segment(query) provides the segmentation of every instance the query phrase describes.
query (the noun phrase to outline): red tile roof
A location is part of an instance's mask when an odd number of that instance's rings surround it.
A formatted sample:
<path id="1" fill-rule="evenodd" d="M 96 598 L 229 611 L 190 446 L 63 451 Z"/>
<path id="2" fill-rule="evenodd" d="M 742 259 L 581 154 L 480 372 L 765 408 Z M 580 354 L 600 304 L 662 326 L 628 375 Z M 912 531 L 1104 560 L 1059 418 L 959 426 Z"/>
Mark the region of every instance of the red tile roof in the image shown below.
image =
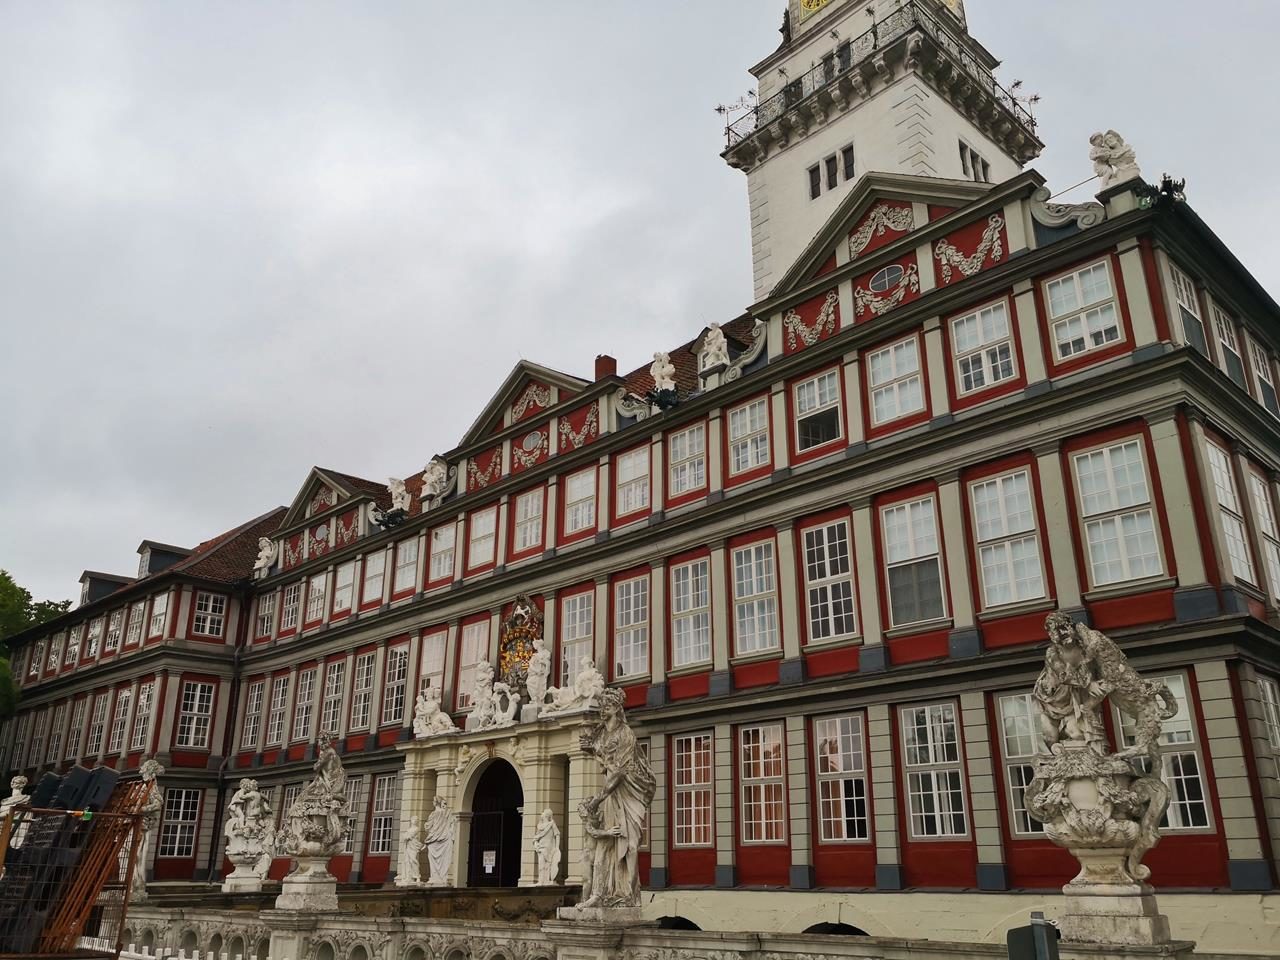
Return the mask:
<path id="1" fill-rule="evenodd" d="M 678 391 L 683 395 L 694 392 L 700 388 L 697 354 L 692 349 L 702 336 L 701 331 L 698 336 L 669 352 L 670 359 L 676 370 L 675 378 Z M 730 344 L 744 350 L 751 343 L 751 334 L 755 324 L 754 318 L 749 314 L 745 314 L 721 326 Z M 654 382 L 650 373 L 650 364 L 646 364 L 624 377 L 627 390 L 636 395 L 642 397 L 653 389 Z"/>
<path id="2" fill-rule="evenodd" d="M 272 535 L 279 526 L 286 512 L 283 506 L 198 545 L 190 557 L 161 572 L 179 571 L 206 579 L 229 583 L 251 576 L 258 551 L 258 538 Z"/>

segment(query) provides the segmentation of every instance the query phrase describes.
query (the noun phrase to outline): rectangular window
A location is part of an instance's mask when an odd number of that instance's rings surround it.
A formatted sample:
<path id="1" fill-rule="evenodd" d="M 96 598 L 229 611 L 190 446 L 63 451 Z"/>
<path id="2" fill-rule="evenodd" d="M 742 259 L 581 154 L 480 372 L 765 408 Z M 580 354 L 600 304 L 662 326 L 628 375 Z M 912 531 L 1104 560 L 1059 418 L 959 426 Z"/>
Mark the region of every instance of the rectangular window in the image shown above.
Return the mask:
<path id="1" fill-rule="evenodd" d="M 1001 301 L 951 321 L 952 347 L 958 393 L 964 395 L 982 390 L 1013 378 L 1017 371 L 1014 346 L 1006 303 Z"/>
<path id="2" fill-rule="evenodd" d="M 398 723 L 404 720 L 409 649 L 403 645 L 389 650 L 387 655 L 383 689 L 382 720 L 383 725 Z"/>
<path id="3" fill-rule="evenodd" d="M 86 757 L 91 758 L 97 757 L 102 749 L 104 733 L 111 695 L 107 693 L 98 694 L 94 704 L 92 719 L 89 729 L 86 747 Z"/>
<path id="4" fill-rule="evenodd" d="M 595 524 L 596 468 L 592 467 L 568 477 L 565 483 L 565 535 L 571 535 L 592 528 Z"/>
<path id="5" fill-rule="evenodd" d="M 23 766 L 35 766 L 41 763 L 43 756 L 43 746 L 50 717 L 49 710 L 43 710 L 35 718 L 29 744 L 28 745 L 26 762 Z"/>
<path id="6" fill-rule="evenodd" d="M 310 740 L 316 690 L 317 669 L 313 668 L 299 672 L 297 687 L 295 694 L 291 740 L 296 742 Z"/>
<path id="7" fill-rule="evenodd" d="M 107 631 L 104 646 L 105 652 L 110 653 L 114 652 L 120 647 L 124 614 L 124 608 L 113 611 L 109 616 Z"/>
<path id="8" fill-rule="evenodd" d="M 130 751 L 146 751 L 151 723 L 151 718 L 154 704 L 155 680 L 140 685 L 132 733 L 130 739 Z"/>
<path id="9" fill-rule="evenodd" d="M 1280 398 L 1277 394 L 1270 358 L 1266 350 L 1250 337 L 1248 342 L 1251 364 L 1258 387 L 1260 403 L 1273 415 L 1280 418 Z"/>
<path id="10" fill-rule="evenodd" d="M 62 651 L 65 639 L 65 634 L 59 633 L 52 638 L 49 649 L 49 654 L 46 666 L 46 671 L 56 671 L 61 664 L 62 660 Z"/>
<path id="11" fill-rule="evenodd" d="M 840 842 L 869 839 L 868 794 L 866 772 L 866 755 L 862 719 L 858 714 L 814 720 L 814 762 L 817 784 L 820 840 L 824 842 Z"/>
<path id="12" fill-rule="evenodd" d="M 513 552 L 519 554 L 534 550 L 543 544 L 543 516 L 545 497 L 542 487 L 518 495 L 515 505 L 514 540 Z"/>
<path id="13" fill-rule="evenodd" d="M 226 599 L 224 595 L 202 592 L 198 592 L 196 596 L 193 632 L 200 635 L 215 637 L 222 637 L 224 633 L 226 606 Z"/>
<path id="14" fill-rule="evenodd" d="M 785 773 L 782 724 L 776 723 L 739 728 L 741 819 L 743 843 L 765 843 L 785 841 L 786 806 L 784 781 Z"/>
<path id="15" fill-rule="evenodd" d="M 74 761 L 80 758 L 82 741 L 85 730 L 85 719 L 90 699 L 89 697 L 84 697 L 76 701 L 72 709 L 71 720 L 66 740 L 66 748 L 63 760 Z"/>
<path id="16" fill-rule="evenodd" d="M 769 401 L 767 397 L 762 397 L 732 410 L 728 413 L 729 476 L 735 476 L 768 464 L 770 460 L 769 439 Z"/>
<path id="17" fill-rule="evenodd" d="M 802 452 L 834 442 L 842 438 L 842 427 L 840 407 L 840 379 L 838 370 L 830 370 L 812 379 L 796 384 L 793 389 L 796 423 L 796 450 Z"/>
<path id="18" fill-rule="evenodd" d="M 286 676 L 273 677 L 269 707 L 267 717 L 265 742 L 266 746 L 277 746 L 283 743 L 285 718 L 290 677 Z"/>
<path id="19" fill-rule="evenodd" d="M 349 814 L 343 844 L 343 853 L 349 855 L 354 853 L 358 836 L 358 830 L 363 821 L 363 777 L 357 776 L 347 778 L 346 791 L 347 806 Z"/>
<path id="20" fill-rule="evenodd" d="M 398 594 L 412 590 L 416 587 L 417 579 L 418 541 L 416 536 L 400 542 L 396 547 L 393 593 Z"/>
<path id="21" fill-rule="evenodd" d="M 301 793 L 303 788 L 303 784 L 287 784 L 284 789 L 280 811 L 279 826 L 283 828 L 288 818 L 288 814 Z"/>
<path id="22" fill-rule="evenodd" d="M 470 518 L 467 563 L 469 570 L 492 564 L 495 560 L 496 538 L 496 528 L 498 508 L 496 505 L 490 508 L 473 513 Z"/>
<path id="23" fill-rule="evenodd" d="M 69 629 L 63 664 L 64 668 L 74 665 L 78 659 L 82 639 L 86 625 L 82 623 L 74 626 Z"/>
<path id="24" fill-rule="evenodd" d="M 668 496 L 675 497 L 706 487 L 706 429 L 704 424 L 698 424 L 684 430 L 671 434 L 668 440 L 669 478 Z"/>
<path id="25" fill-rule="evenodd" d="M 1000 737 L 1013 831 L 1017 835 L 1039 836 L 1044 834 L 1044 826 L 1027 811 L 1026 792 L 1034 777 L 1034 763 L 1043 746 L 1040 730 L 1040 717 L 1039 710 L 1030 694 L 1016 694 L 1000 697 L 998 701 L 1000 716 Z"/>
<path id="26" fill-rule="evenodd" d="M 241 738 L 241 749 L 257 749 L 261 730 L 262 710 L 264 705 L 265 681 L 255 681 L 249 685 L 246 696 L 245 711 L 242 725 Z"/>
<path id="27" fill-rule="evenodd" d="M 615 496 L 616 512 L 618 516 L 625 516 L 647 509 L 649 505 L 650 495 L 649 471 L 650 467 L 650 450 L 647 446 L 621 454 L 615 459 Z"/>
<path id="28" fill-rule="evenodd" d="M 425 690 L 430 688 L 440 696 L 440 703 L 444 703 L 443 698 L 444 676 L 447 641 L 447 631 L 443 630 L 432 634 L 422 636 L 420 670 L 420 689 Z"/>
<path id="29" fill-rule="evenodd" d="M 1093 584 L 1099 586 L 1159 576 L 1162 568 L 1141 443 L 1135 439 L 1074 456 L 1074 466 L 1081 505 Z"/>
<path id="30" fill-rule="evenodd" d="M 166 789 L 163 816 L 157 853 L 159 858 L 194 858 L 200 799 L 200 791 L 195 789 Z"/>
<path id="31" fill-rule="evenodd" d="M 371 651 L 357 656 L 355 661 L 353 693 L 350 728 L 351 732 L 367 731 L 372 720 L 371 712 L 375 662 L 375 653 Z"/>
<path id="32" fill-rule="evenodd" d="M 1207 445 L 1207 453 L 1214 486 L 1215 496 L 1219 509 L 1219 517 L 1233 574 L 1238 579 L 1251 584 L 1258 583 L 1253 566 L 1250 544 L 1235 482 L 1235 477 L 1230 455 L 1215 443 L 1209 441 Z"/>
<path id="33" fill-rule="evenodd" d="M 1232 381 L 1242 389 L 1247 390 L 1243 360 L 1237 337 L 1234 321 L 1214 303 L 1213 310 L 1214 326 L 1224 370 Z"/>
<path id="34" fill-rule="evenodd" d="M 1045 595 L 1029 470 L 1023 470 L 971 484 L 974 528 L 985 608 L 1041 598 Z"/>
<path id="35" fill-rule="evenodd" d="M 1280 752 L 1280 684 L 1273 678 L 1259 676 L 1258 681 L 1260 694 L 1264 709 L 1265 719 L 1269 742 L 1274 752 Z"/>
<path id="36" fill-rule="evenodd" d="M 167 611 L 169 598 L 167 593 L 161 593 L 152 598 L 151 614 L 148 631 L 148 637 L 155 637 L 163 635 L 166 624 Z"/>
<path id="37" fill-rule="evenodd" d="M 346 661 L 338 660 L 326 664 L 324 685 L 322 697 L 322 708 L 320 732 L 338 736 L 342 733 L 342 709 Z"/>
<path id="38" fill-rule="evenodd" d="M 857 632 L 848 522 L 842 520 L 803 530 L 805 558 L 805 583 L 809 633 L 809 640 L 815 642 L 851 636 Z"/>
<path id="39" fill-rule="evenodd" d="M 735 637 L 735 653 L 741 655 L 776 649 L 779 645 L 774 549 L 773 541 L 766 541 L 733 550 Z"/>
<path id="40" fill-rule="evenodd" d="M 561 686 L 571 686 L 583 661 L 594 659 L 594 591 L 586 591 L 563 598 L 561 609 L 562 618 L 561 635 L 561 661 L 560 668 Z"/>
<path id="41" fill-rule="evenodd" d="M 303 584 L 299 582 L 288 586 L 284 589 L 280 623 L 281 632 L 296 628 L 298 623 L 300 599 Z"/>
<path id="42" fill-rule="evenodd" d="M 614 639 L 615 679 L 623 680 L 642 675 L 647 675 L 649 671 L 649 577 L 645 576 L 614 584 Z"/>
<path id="43" fill-rule="evenodd" d="M 450 524 L 432 530 L 430 537 L 431 548 L 429 577 L 432 583 L 453 578 L 456 535 L 456 524 Z"/>
<path id="44" fill-rule="evenodd" d="M 361 600 L 362 605 L 382 601 L 384 590 L 386 559 L 386 550 L 379 550 L 365 556 Z"/>
<path id="45" fill-rule="evenodd" d="M 1209 353 L 1204 323 L 1198 293 L 1192 280 L 1177 267 L 1171 265 L 1171 271 L 1184 338 L 1187 343 L 1207 357 Z"/>
<path id="46" fill-rule="evenodd" d="M 713 842 L 712 824 L 713 794 L 712 765 L 712 734 L 706 733 L 673 738 L 674 805 L 675 809 L 673 845 L 677 847 L 710 847 Z"/>
<path id="47" fill-rule="evenodd" d="M 137 601 L 130 607 L 129 621 L 125 641 L 126 645 L 132 645 L 139 642 L 142 635 L 146 601 Z"/>
<path id="48" fill-rule="evenodd" d="M 710 630 L 710 595 L 709 562 L 706 558 L 671 567 L 672 589 L 672 637 L 673 667 L 680 668 L 711 661 Z"/>
<path id="49" fill-rule="evenodd" d="M 327 573 L 321 573 L 311 577 L 308 584 L 307 599 L 304 621 L 306 623 L 312 623 L 322 620 L 325 612 L 327 585 Z"/>
<path id="50" fill-rule="evenodd" d="M 60 754 L 62 746 L 62 734 L 66 724 L 66 715 L 67 705 L 65 701 L 57 705 L 53 712 L 47 747 L 44 758 L 46 764 L 56 763 L 61 758 Z"/>
<path id="51" fill-rule="evenodd" d="M 355 571 L 355 560 L 343 564 L 336 569 L 335 575 L 334 592 L 332 608 L 335 613 L 350 610 L 352 606 Z"/>
<path id="52" fill-rule="evenodd" d="M 904 749 L 911 836 L 916 839 L 966 836 L 967 822 L 955 704 L 942 703 L 900 709 Z"/>
<path id="53" fill-rule="evenodd" d="M 1107 263 L 1102 261 L 1048 282 L 1045 289 L 1056 359 L 1060 361 L 1103 348 L 1122 339 L 1118 311 Z"/>
<path id="54" fill-rule="evenodd" d="M 850 145 L 843 148 L 841 152 L 841 156 L 843 169 L 843 175 L 846 182 L 853 182 L 856 176 L 856 170 L 854 147 Z"/>
<path id="55" fill-rule="evenodd" d="M 273 593 L 260 595 L 257 600 L 256 636 L 265 637 L 270 635 L 274 625 L 277 594 Z"/>
<path id="56" fill-rule="evenodd" d="M 868 359 L 868 371 L 871 400 L 871 421 L 873 425 L 881 425 L 926 410 L 918 338 L 913 336 L 871 353 Z"/>
<path id="57" fill-rule="evenodd" d="M 838 184 L 839 165 L 837 156 L 833 155 L 826 158 L 824 162 L 828 190 L 834 190 Z"/>
<path id="58" fill-rule="evenodd" d="M 887 506 L 880 511 L 885 550 L 886 573 L 890 604 L 891 626 L 895 627 L 938 620 L 946 616 L 942 585 L 942 567 L 936 525 L 936 505 L 933 497 Z"/>
<path id="59" fill-rule="evenodd" d="M 394 797 L 396 777 L 392 776 L 380 776 L 375 779 L 372 814 L 370 828 L 369 854 L 374 855 L 389 855 L 392 851 L 392 842 L 394 819 L 396 814 Z"/>
<path id="60" fill-rule="evenodd" d="M 459 656 L 458 685 L 456 696 L 457 708 L 462 711 L 471 707 L 476 665 L 489 659 L 490 631 L 490 619 L 484 619 L 463 626 L 461 634 L 461 643 Z"/>
<path id="61" fill-rule="evenodd" d="M 128 725 L 132 703 L 132 689 L 123 689 L 118 692 L 107 748 L 107 754 L 118 754 L 124 749 L 125 735 Z"/>
<path id="62" fill-rule="evenodd" d="M 100 651 L 103 636 L 104 620 L 101 616 L 90 622 L 88 626 L 83 659 L 90 660 L 96 659 Z"/>
<path id="63" fill-rule="evenodd" d="M 1280 597 L 1280 529 L 1277 525 L 1269 482 L 1253 470 L 1249 472 L 1249 483 L 1255 513 L 1262 537 L 1262 549 L 1267 575 L 1267 584 L 1273 597 Z"/>
<path id="64" fill-rule="evenodd" d="M 214 694 L 214 684 L 199 682 L 184 682 L 182 690 L 176 741 L 178 747 L 204 748 L 208 746 Z"/>
<path id="65" fill-rule="evenodd" d="M 817 164 L 808 169 L 808 175 L 809 195 L 811 200 L 817 199 L 821 195 L 822 189 L 821 169 Z"/>
<path id="66" fill-rule="evenodd" d="M 1184 675 L 1178 674 L 1150 679 L 1167 686 L 1177 702 L 1177 713 L 1170 719 L 1163 722 L 1160 740 L 1162 748 L 1162 763 L 1161 778 L 1170 787 L 1171 797 L 1169 809 L 1160 825 L 1162 829 L 1201 829 L 1210 826 L 1208 803 L 1201 772 L 1202 766 L 1196 742 L 1197 738 L 1194 720 L 1191 714 Z M 1129 748 L 1136 743 L 1134 719 L 1116 710 L 1123 744 Z"/>

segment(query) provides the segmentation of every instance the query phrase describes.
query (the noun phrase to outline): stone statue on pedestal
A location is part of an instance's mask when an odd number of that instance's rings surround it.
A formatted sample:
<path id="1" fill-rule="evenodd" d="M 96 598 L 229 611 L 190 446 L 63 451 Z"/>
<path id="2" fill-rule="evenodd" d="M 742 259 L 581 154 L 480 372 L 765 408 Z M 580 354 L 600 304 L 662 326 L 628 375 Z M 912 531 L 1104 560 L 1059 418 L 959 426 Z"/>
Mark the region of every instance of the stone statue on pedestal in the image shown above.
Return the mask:
<path id="1" fill-rule="evenodd" d="M 526 679 L 528 702 L 541 714 L 546 708 L 549 678 L 552 665 L 551 652 L 547 649 L 545 641 L 540 635 L 533 643 L 533 653 L 529 660 Z"/>
<path id="2" fill-rule="evenodd" d="M 579 667 L 571 687 L 553 688 L 549 691 L 550 702 L 540 714 L 547 716 L 594 708 L 605 687 L 604 679 L 592 659 L 584 656 L 579 663 Z"/>
<path id="3" fill-rule="evenodd" d="M 265 577 L 276 558 L 278 550 L 274 541 L 269 538 L 264 537 L 258 539 L 258 554 L 254 564 L 254 572 L 256 577 Z"/>
<path id="4" fill-rule="evenodd" d="M 1160 725 L 1178 712 L 1178 705 L 1167 685 L 1140 678 L 1117 645 L 1106 636 L 1058 612 L 1045 621 L 1051 646 L 1032 694 L 1041 711 L 1041 726 L 1046 748 L 1035 761 L 1034 778 L 1026 793 L 1027 810 L 1044 824 L 1046 837 L 1071 852 L 1081 864 L 1080 873 L 1063 890 L 1069 896 L 1063 930 L 1068 939 L 1135 945 L 1169 942 L 1168 919 L 1158 914 L 1142 857 L 1160 841 L 1159 825 L 1170 803 L 1170 790 L 1161 778 Z M 1132 721 L 1132 747 L 1111 751 L 1102 717 L 1107 700 Z"/>
<path id="5" fill-rule="evenodd" d="M 550 808 L 543 810 L 533 837 L 533 844 L 537 861 L 538 885 L 553 885 L 557 882 L 561 857 L 561 833 Z"/>
<path id="6" fill-rule="evenodd" d="M 511 690 L 509 685 L 501 681 L 495 682 L 493 666 L 485 660 L 476 665 L 472 699 L 472 712 L 466 729 L 478 731 L 503 728 L 514 724 L 520 701 L 519 694 Z"/>
<path id="7" fill-rule="evenodd" d="M 142 837 L 138 847 L 131 884 L 130 899 L 133 903 L 147 902 L 146 878 L 150 854 L 150 847 L 164 809 L 164 794 L 155 781 L 166 769 L 152 757 L 141 763 L 139 770 L 142 781 L 151 784 L 151 788 L 141 810 L 142 818 Z"/>
<path id="8" fill-rule="evenodd" d="M 283 881 L 281 894 L 276 901 L 276 909 L 318 911 L 337 909 L 336 880 L 327 870 L 328 859 L 342 851 L 349 813 L 345 771 L 334 747 L 334 734 L 322 733 L 318 740 L 319 755 L 313 767 L 316 776 L 307 784 L 284 816 L 283 835 L 279 842 L 282 853 L 296 860 L 296 867 Z"/>
<path id="9" fill-rule="evenodd" d="M 10 780 L 11 795 L 0 800 L 0 824 L 4 821 L 5 817 L 17 806 L 28 802 L 29 798 L 23 791 L 29 782 L 27 777 L 18 774 Z M 9 846 L 15 848 L 21 846 L 26 832 L 26 824 L 21 824 L 9 839 Z"/>
<path id="10" fill-rule="evenodd" d="M 223 892 L 261 891 L 262 879 L 258 871 L 259 864 L 267 850 L 267 839 L 274 840 L 274 831 L 268 836 L 270 820 L 265 801 L 254 779 L 241 779 L 238 789 L 228 803 L 224 835 L 227 841 L 225 854 L 234 866 L 234 871 L 223 880 Z"/>
<path id="11" fill-rule="evenodd" d="M 718 323 L 712 323 L 709 327 L 702 346 L 700 365 L 701 369 L 705 370 L 721 366 L 728 366 L 731 362 L 727 340 L 726 336 Z"/>
<path id="12" fill-rule="evenodd" d="M 1100 178 L 1103 191 L 1133 179 L 1140 179 L 1142 175 L 1136 160 L 1136 153 L 1115 130 L 1111 130 L 1105 133 L 1095 133 L 1090 139 L 1091 147 L 1089 157 L 1094 165 L 1095 174 Z"/>
<path id="13" fill-rule="evenodd" d="M 420 692 L 416 700 L 413 719 L 413 727 L 415 738 L 420 740 L 440 735 L 460 732 L 449 714 L 440 708 L 440 692 L 434 688 L 428 687 Z"/>
<path id="14" fill-rule="evenodd" d="M 654 390 L 659 393 L 666 391 L 674 391 L 676 387 L 675 375 L 676 369 L 667 352 L 655 352 L 654 360 L 650 367 L 650 374 L 654 382 Z"/>
<path id="15" fill-rule="evenodd" d="M 433 802 L 433 811 L 425 822 L 425 844 L 427 851 L 430 874 L 428 884 L 432 886 L 449 886 L 454 848 L 458 831 L 458 817 L 449 808 L 447 801 L 443 796 L 437 795 Z"/>
<path id="16" fill-rule="evenodd" d="M 420 820 L 411 817 L 406 835 L 402 841 L 399 862 L 395 882 L 397 886 L 416 886 L 422 883 L 420 856 L 425 846 Z"/>
<path id="17" fill-rule="evenodd" d="M 392 510 L 408 512 L 411 506 L 412 498 L 408 491 L 404 480 L 395 478 L 389 478 L 387 488 L 391 498 Z"/>

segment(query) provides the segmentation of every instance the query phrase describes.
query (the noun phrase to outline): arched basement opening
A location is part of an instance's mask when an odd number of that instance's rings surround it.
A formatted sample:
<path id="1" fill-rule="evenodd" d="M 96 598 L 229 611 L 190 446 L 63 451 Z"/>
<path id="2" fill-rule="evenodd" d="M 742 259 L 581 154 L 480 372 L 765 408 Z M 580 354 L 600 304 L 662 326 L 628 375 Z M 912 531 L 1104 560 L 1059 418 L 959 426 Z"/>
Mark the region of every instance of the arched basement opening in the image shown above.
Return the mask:
<path id="1" fill-rule="evenodd" d="M 869 935 L 861 929 L 845 923 L 839 923 L 823 922 L 812 926 L 803 931 L 806 934 L 816 934 L 865 937 Z"/>
<path id="2" fill-rule="evenodd" d="M 694 931 L 700 931 L 702 928 L 692 921 L 682 916 L 663 916 L 656 922 L 659 929 Z"/>
<path id="3" fill-rule="evenodd" d="M 469 850 L 468 887 L 516 887 L 519 881 L 521 857 L 523 791 L 517 771 L 505 760 L 499 758 L 493 760 L 482 773 L 473 794 Z"/>

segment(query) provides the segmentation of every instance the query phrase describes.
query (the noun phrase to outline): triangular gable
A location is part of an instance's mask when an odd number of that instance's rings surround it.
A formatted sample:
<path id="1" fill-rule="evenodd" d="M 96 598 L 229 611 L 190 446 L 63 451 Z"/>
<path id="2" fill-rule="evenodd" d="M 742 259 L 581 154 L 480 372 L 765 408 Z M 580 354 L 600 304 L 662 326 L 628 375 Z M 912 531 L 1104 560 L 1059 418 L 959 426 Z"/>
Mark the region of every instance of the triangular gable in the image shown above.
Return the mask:
<path id="1" fill-rule="evenodd" d="M 771 300 L 835 269 L 837 263 L 849 262 L 851 253 L 862 256 L 926 225 L 912 210 L 916 202 L 932 207 L 963 207 L 987 194 L 994 186 L 989 184 L 882 173 L 868 173 L 861 178 L 788 271 L 784 274 L 767 299 Z"/>
<path id="2" fill-rule="evenodd" d="M 304 521 L 307 517 L 323 513 L 343 502 L 362 495 L 377 497 L 379 492 L 386 494 L 376 482 L 313 466 L 279 526 L 283 529 L 288 529 Z"/>
<path id="3" fill-rule="evenodd" d="M 458 446 L 464 448 L 481 441 L 512 423 L 533 419 L 538 413 L 581 391 L 589 385 L 587 381 L 521 359 L 515 366 L 461 440 Z"/>

